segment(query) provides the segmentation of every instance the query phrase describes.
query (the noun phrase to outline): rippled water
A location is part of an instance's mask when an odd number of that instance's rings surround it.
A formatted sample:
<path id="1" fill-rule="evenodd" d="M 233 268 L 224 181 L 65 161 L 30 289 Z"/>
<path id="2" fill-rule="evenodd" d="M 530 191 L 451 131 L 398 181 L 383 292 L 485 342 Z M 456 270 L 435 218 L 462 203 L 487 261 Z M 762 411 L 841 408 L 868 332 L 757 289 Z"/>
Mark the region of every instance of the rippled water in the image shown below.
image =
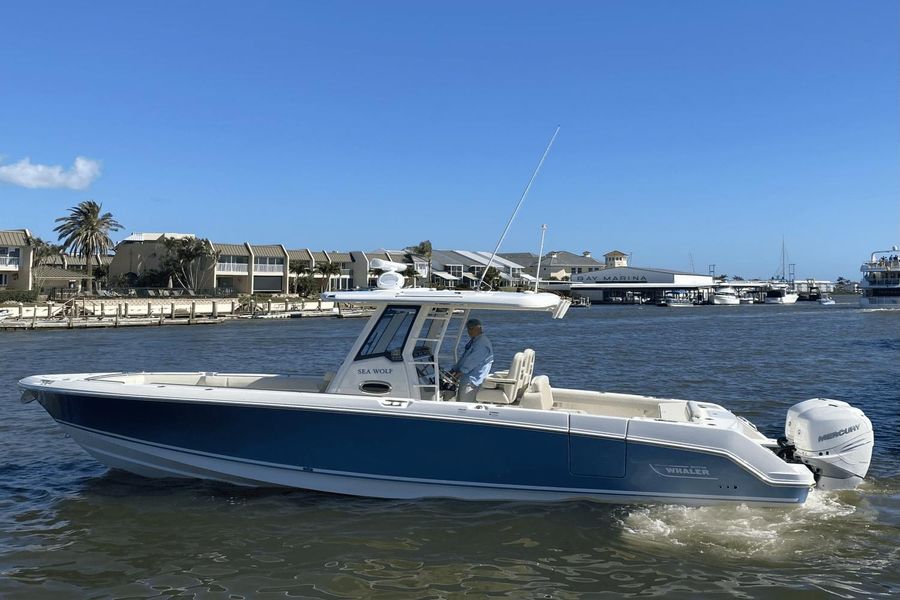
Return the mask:
<path id="1" fill-rule="evenodd" d="M 900 312 L 860 311 L 852 303 L 830 307 L 800 303 L 795 306 L 698 307 L 684 310 L 629 306 L 573 309 L 564 321 L 513 313 L 483 315 L 500 364 L 526 344 L 537 351 L 536 372 L 549 374 L 553 384 L 716 401 L 749 418 L 772 436 L 782 429 L 785 410 L 799 400 L 820 396 L 844 399 L 865 410 L 876 428 L 876 447 L 869 479 L 858 492 L 813 493 L 805 505 L 792 508 L 618 506 L 587 502 L 551 504 L 368 500 L 296 491 L 253 490 L 194 482 L 155 481 L 107 471 L 65 437 L 37 404 L 20 405 L 14 381 L 28 374 L 117 370 L 203 370 L 314 373 L 334 369 L 364 323 L 360 320 L 302 320 L 230 323 L 218 326 L 0 334 L 0 547 L 0 598 L 456 598 L 461 597 L 566 598 L 639 596 L 769 598 L 866 598 L 900 596 Z"/>

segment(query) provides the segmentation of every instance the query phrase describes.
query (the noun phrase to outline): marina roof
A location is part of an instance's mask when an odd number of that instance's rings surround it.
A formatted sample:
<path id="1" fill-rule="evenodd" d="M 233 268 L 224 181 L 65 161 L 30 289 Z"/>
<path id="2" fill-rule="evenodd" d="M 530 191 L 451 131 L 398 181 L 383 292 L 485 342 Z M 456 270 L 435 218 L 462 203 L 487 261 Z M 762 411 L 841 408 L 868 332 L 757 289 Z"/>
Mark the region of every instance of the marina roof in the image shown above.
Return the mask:
<path id="1" fill-rule="evenodd" d="M 577 266 L 600 267 L 605 266 L 604 262 L 599 261 L 593 257 L 576 254 L 566 251 L 553 251 L 545 255 L 542 259 L 542 265 L 557 267 Z"/>
<path id="2" fill-rule="evenodd" d="M 10 230 L 0 231 L 0 245 L 9 246 L 27 246 L 30 235 L 27 229 L 19 229 L 17 230 Z"/>

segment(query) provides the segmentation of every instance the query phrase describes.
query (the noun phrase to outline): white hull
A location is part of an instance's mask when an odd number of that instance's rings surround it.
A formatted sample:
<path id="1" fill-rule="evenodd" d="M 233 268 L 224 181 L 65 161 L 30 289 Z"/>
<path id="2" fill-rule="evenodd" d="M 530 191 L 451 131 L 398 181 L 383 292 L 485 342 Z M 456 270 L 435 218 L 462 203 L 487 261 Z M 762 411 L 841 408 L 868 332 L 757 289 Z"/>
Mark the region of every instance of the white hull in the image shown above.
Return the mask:
<path id="1" fill-rule="evenodd" d="M 732 296 L 724 296 L 714 295 L 711 301 L 712 305 L 739 305 L 741 302 L 739 298 Z"/>
<path id="2" fill-rule="evenodd" d="M 800 296 L 795 293 L 788 293 L 783 296 L 779 297 L 765 297 L 765 304 L 795 304 Z"/>
<path id="3" fill-rule="evenodd" d="M 868 297 L 861 297 L 859 301 L 860 308 L 868 308 L 887 309 L 900 310 L 900 296 L 896 297 L 876 297 L 872 298 Z"/>

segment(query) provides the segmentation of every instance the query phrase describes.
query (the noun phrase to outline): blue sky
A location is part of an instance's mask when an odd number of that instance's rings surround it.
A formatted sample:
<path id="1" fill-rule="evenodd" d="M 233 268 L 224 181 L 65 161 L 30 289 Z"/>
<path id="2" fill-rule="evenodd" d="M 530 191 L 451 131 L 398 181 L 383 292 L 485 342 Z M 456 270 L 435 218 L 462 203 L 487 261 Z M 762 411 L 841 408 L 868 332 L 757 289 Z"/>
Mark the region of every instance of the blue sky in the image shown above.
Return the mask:
<path id="1" fill-rule="evenodd" d="M 633 264 L 705 272 L 712 262 L 720 273 L 767 277 L 779 269 L 782 235 L 798 276 L 858 278 L 858 266 L 870 251 L 900 243 L 898 2 L 633 0 L 580 2 L 95 2 L 26 2 L 4 7 L 0 29 L 0 229 L 25 227 L 52 240 L 53 220 L 84 199 L 96 199 L 126 227 L 114 240 L 133 232 L 189 232 L 221 242 L 285 243 L 288 247 L 347 250 L 403 247 L 428 238 L 439 248 L 492 249 L 556 125 L 562 125 L 558 139 L 503 247 L 507 251 L 538 251 L 541 223 L 549 224 L 546 248 L 633 252 Z"/>

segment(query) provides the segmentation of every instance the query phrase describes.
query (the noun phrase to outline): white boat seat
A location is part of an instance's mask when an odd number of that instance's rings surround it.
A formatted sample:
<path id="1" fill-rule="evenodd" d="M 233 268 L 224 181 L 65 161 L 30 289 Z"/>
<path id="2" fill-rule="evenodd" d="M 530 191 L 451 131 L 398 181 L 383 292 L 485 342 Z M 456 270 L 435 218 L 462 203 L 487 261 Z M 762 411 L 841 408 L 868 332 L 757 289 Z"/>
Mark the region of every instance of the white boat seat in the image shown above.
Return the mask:
<path id="1" fill-rule="evenodd" d="M 498 404 L 512 404 L 521 398 L 531 381 L 533 372 L 535 353 L 531 348 L 514 354 L 509 371 L 499 371 L 487 377 L 478 392 L 477 401 Z"/>
<path id="2" fill-rule="evenodd" d="M 543 410 L 550 410 L 553 406 L 553 396 L 548 376 L 544 375 L 534 376 L 527 390 L 524 392 L 519 405 L 524 408 Z"/>

